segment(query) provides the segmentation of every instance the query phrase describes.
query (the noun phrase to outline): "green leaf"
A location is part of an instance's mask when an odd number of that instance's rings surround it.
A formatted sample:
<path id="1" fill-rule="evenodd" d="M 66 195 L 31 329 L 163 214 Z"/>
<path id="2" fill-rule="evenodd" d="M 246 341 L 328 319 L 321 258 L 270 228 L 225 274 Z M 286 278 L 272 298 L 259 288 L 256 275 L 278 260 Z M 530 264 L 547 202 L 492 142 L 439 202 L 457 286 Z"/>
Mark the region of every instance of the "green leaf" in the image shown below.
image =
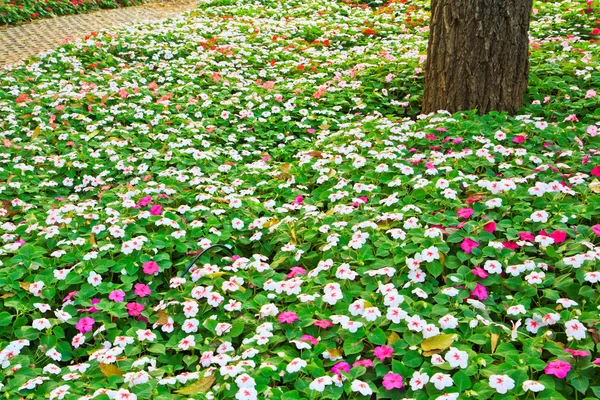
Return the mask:
<path id="1" fill-rule="evenodd" d="M 0 312 L 0 326 L 9 326 L 13 318 L 13 316 L 7 312 Z"/>
<path id="2" fill-rule="evenodd" d="M 587 390 L 589 386 L 589 379 L 583 376 L 578 376 L 580 377 L 573 378 L 569 381 L 575 389 L 584 394 Z"/>
<path id="3" fill-rule="evenodd" d="M 361 339 L 351 338 L 347 338 L 344 342 L 343 348 L 346 355 L 350 355 L 359 353 L 363 350 L 364 346 Z"/>
<path id="4" fill-rule="evenodd" d="M 427 264 L 427 270 L 432 276 L 437 278 L 437 277 L 441 275 L 443 268 L 442 264 L 438 261 L 434 261 Z"/>
<path id="5" fill-rule="evenodd" d="M 368 333 L 367 336 L 368 340 L 372 343 L 376 345 L 385 345 L 387 341 L 387 338 L 384 331 L 383 330 L 379 328 L 375 328 L 373 331 Z"/>
<path id="6" fill-rule="evenodd" d="M 458 372 L 454 374 L 453 379 L 454 383 L 458 388 L 461 393 L 470 388 L 471 386 L 471 381 L 470 379 L 464 371 L 458 371 Z"/>

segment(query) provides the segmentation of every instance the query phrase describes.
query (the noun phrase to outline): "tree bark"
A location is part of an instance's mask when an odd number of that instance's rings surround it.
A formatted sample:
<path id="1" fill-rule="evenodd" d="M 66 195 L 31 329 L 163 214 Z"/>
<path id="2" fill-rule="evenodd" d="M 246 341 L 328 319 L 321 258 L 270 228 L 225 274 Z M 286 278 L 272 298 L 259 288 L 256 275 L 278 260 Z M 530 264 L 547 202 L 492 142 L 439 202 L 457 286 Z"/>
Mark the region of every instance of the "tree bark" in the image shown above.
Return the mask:
<path id="1" fill-rule="evenodd" d="M 431 0 L 431 19 L 425 71 L 425 85 L 422 112 L 427 113 L 445 110 L 453 113 L 458 111 L 476 109 L 482 114 L 494 110 L 515 113 L 522 105 L 522 99 L 527 87 L 529 67 L 528 52 L 529 39 L 528 33 L 533 0 Z"/>

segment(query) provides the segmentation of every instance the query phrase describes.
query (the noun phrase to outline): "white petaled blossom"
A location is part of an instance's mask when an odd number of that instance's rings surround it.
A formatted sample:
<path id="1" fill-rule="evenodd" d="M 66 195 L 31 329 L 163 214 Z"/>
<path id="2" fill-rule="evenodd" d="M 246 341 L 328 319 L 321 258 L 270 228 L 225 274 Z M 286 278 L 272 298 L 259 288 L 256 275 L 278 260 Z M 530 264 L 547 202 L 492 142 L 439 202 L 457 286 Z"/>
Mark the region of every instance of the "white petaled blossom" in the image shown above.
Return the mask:
<path id="1" fill-rule="evenodd" d="M 499 393 L 504 394 L 511 390 L 515 388 L 515 381 L 507 375 L 491 375 L 489 378 L 489 386 L 494 389 Z"/>

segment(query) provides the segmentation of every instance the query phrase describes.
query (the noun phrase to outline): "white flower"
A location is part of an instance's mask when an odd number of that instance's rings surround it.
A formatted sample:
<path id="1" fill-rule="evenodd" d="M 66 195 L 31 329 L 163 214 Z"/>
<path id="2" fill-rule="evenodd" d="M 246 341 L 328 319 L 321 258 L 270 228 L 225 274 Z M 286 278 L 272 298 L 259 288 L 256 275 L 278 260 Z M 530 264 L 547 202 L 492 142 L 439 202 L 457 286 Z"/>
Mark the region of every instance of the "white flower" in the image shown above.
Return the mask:
<path id="1" fill-rule="evenodd" d="M 504 394 L 508 392 L 506 391 L 513 389 L 515 386 L 515 381 L 507 375 L 491 375 L 489 378 L 489 387 L 496 389 L 497 393 Z"/>
<path id="2" fill-rule="evenodd" d="M 453 386 L 454 383 L 452 378 L 450 375 L 441 373 L 436 373 L 431 377 L 431 381 L 438 390 L 443 390 L 444 388 Z"/>
<path id="3" fill-rule="evenodd" d="M 50 395 L 49 400 L 58 399 L 60 400 L 63 399 L 66 394 L 68 394 L 68 391 L 71 387 L 67 385 L 63 385 L 56 388 L 50 392 Z"/>
<path id="4" fill-rule="evenodd" d="M 445 354 L 445 360 L 448 361 L 449 365 L 453 368 L 459 367 L 463 369 L 468 367 L 468 353 L 464 351 L 461 351 L 454 347 L 450 347 L 449 351 Z"/>
<path id="5" fill-rule="evenodd" d="M 374 393 L 373 392 L 369 385 L 366 383 L 357 379 L 356 379 L 352 382 L 351 386 L 351 390 L 354 392 L 359 392 L 364 396 L 369 396 Z"/>
<path id="6" fill-rule="evenodd" d="M 245 388 L 253 388 L 256 384 L 255 380 L 249 375 L 245 373 L 240 375 L 235 379 L 235 381 L 237 385 L 240 389 Z"/>
<path id="7" fill-rule="evenodd" d="M 39 318 L 41 319 L 37 319 L 33 320 L 32 325 L 32 327 L 40 331 L 44 330 L 45 329 L 49 329 L 51 326 L 50 322 L 45 318 Z"/>
<path id="8" fill-rule="evenodd" d="M 430 378 L 426 373 L 421 373 L 417 371 L 415 371 L 410 381 L 410 385 L 413 391 L 419 390 L 421 389 L 429 382 Z"/>
<path id="9" fill-rule="evenodd" d="M 114 400 L 137 400 L 137 396 L 133 393 L 132 393 L 125 389 L 121 388 L 115 394 Z"/>
<path id="10" fill-rule="evenodd" d="M 95 287 L 101 284 L 102 282 L 102 277 L 98 274 L 95 272 L 93 271 L 89 273 L 87 281 L 88 281 L 88 283 Z"/>
<path id="11" fill-rule="evenodd" d="M 526 310 L 524 306 L 522 305 L 515 305 L 517 306 L 512 306 L 507 309 L 507 314 L 509 315 L 513 315 L 526 314 Z"/>
<path id="12" fill-rule="evenodd" d="M 565 322 L 566 333 L 568 337 L 578 340 L 583 340 L 586 336 L 586 328 L 582 323 L 575 319 Z"/>
<path id="13" fill-rule="evenodd" d="M 322 393 L 326 386 L 331 385 L 333 382 L 330 376 L 323 376 L 318 378 L 317 378 L 310 383 L 309 387 L 312 391 L 313 390 L 317 391 Z"/>
<path id="14" fill-rule="evenodd" d="M 235 396 L 236 400 L 256 400 L 257 398 L 257 391 L 253 388 L 242 388 L 237 392 Z"/>
<path id="15" fill-rule="evenodd" d="M 289 373 L 294 373 L 307 366 L 307 362 L 304 360 L 300 358 L 294 358 L 286 367 L 286 371 Z"/>
<path id="16" fill-rule="evenodd" d="M 545 386 L 542 384 L 536 381 L 530 380 L 526 380 L 528 381 L 524 381 L 522 387 L 525 392 L 530 391 L 534 392 L 538 392 L 544 390 Z"/>
<path id="17" fill-rule="evenodd" d="M 549 214 L 546 211 L 542 210 L 540 211 L 536 211 L 532 213 L 530 217 L 533 220 L 531 221 L 545 223 L 548 221 Z"/>

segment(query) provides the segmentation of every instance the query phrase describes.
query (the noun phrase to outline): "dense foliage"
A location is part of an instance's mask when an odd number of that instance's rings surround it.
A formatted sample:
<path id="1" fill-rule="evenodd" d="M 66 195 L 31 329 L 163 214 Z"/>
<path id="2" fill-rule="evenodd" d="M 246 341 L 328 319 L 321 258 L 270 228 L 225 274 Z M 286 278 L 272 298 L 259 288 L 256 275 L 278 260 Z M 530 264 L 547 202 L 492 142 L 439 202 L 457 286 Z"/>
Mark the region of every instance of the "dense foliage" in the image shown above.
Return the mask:
<path id="1" fill-rule="evenodd" d="M 13 25 L 35 20 L 57 16 L 79 14 L 102 9 L 111 9 L 142 4 L 144 0 L 0 0 L 0 25 Z"/>
<path id="2" fill-rule="evenodd" d="M 600 397 L 599 356 L 600 160 L 599 53 L 594 34 L 596 11 L 583 1 L 537 2 L 532 24 L 531 83 L 523 113 L 514 117 L 498 114 L 419 115 L 428 18 L 426 1 L 396 2 L 380 9 L 319 0 L 275 2 L 223 0 L 207 4 L 188 18 L 92 35 L 3 72 L 0 78 L 1 183 L 0 358 L 3 374 L 1 393 L 8 398 L 157 399 L 187 398 L 248 399 L 408 398 L 421 399 L 493 398 L 588 399 Z M 184 278 L 180 276 L 196 253 L 214 244 L 229 244 L 236 256 L 214 249 L 207 252 Z"/>

